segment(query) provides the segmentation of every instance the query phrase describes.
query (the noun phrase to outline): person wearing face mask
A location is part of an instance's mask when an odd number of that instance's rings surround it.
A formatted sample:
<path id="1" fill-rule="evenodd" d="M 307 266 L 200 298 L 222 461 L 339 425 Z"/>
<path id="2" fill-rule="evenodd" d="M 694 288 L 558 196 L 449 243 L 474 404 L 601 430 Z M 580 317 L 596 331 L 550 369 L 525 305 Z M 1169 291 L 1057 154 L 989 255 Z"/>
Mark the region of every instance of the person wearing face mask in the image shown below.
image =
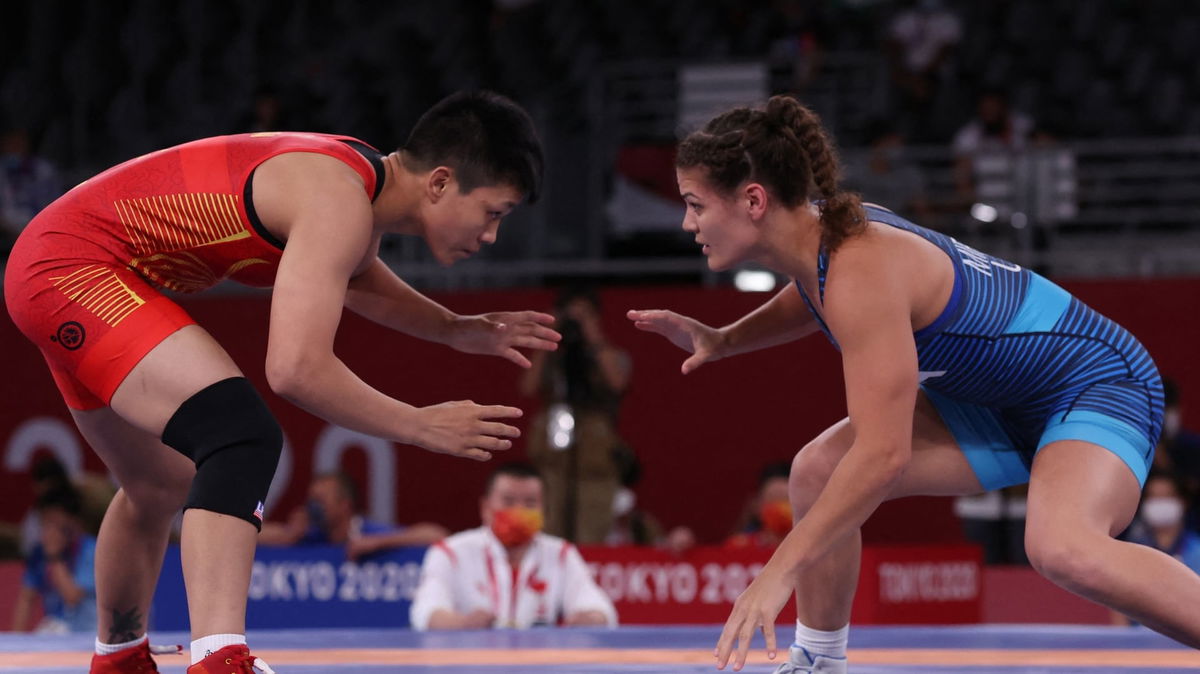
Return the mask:
<path id="1" fill-rule="evenodd" d="M 979 98 L 975 116 L 956 133 L 952 142 L 952 151 L 955 158 L 954 174 L 956 191 L 960 202 L 965 206 L 975 203 L 978 199 L 988 198 L 994 205 L 1007 207 L 1012 199 L 1010 181 L 1013 153 L 1024 151 L 1029 147 L 1035 124 L 1032 118 L 1011 108 L 1006 93 L 998 89 L 983 91 Z"/>
<path id="2" fill-rule="evenodd" d="M 1183 411 L 1179 387 L 1172 379 L 1164 378 L 1164 415 L 1163 428 L 1155 458 L 1155 467 L 1171 471 L 1179 475 L 1189 489 L 1194 491 L 1200 488 L 1200 434 L 1183 426 Z M 1194 508 L 1189 512 L 1191 524 L 1197 524 Z"/>
<path id="3" fill-rule="evenodd" d="M 565 540 L 542 533 L 544 484 L 534 467 L 523 463 L 508 463 L 498 467 L 490 477 L 479 507 L 483 526 L 456 534 L 430 547 L 423 562 L 421 578 L 410 609 L 411 625 L 418 630 L 525 628 L 536 626 L 617 626 L 617 615 L 612 602 L 593 580 L 586 565 L 576 548 Z"/>
<path id="4" fill-rule="evenodd" d="M 1154 472 L 1147 479 L 1137 517 L 1127 536 L 1128 540 L 1155 548 L 1172 556 L 1194 571 L 1200 574 L 1200 536 L 1185 525 L 1185 514 L 1189 507 L 1189 492 L 1186 486 L 1176 475 L 1166 472 Z M 1114 622 L 1118 624 L 1131 624 L 1130 618 L 1113 611 Z"/>
<path id="5" fill-rule="evenodd" d="M 774 462 L 765 466 L 760 475 L 757 491 L 743 515 L 743 523 L 735 534 L 729 537 L 724 544 L 726 548 L 737 548 L 756 547 L 774 549 L 785 536 L 790 532 L 793 525 L 792 510 L 789 502 L 788 485 L 790 462 Z"/>

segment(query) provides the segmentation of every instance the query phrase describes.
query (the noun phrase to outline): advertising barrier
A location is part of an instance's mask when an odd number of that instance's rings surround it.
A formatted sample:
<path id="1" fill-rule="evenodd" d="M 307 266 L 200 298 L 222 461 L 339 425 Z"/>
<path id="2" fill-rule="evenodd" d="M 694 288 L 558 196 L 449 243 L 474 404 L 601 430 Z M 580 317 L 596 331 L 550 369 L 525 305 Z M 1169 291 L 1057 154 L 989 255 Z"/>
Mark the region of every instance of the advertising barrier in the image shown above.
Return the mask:
<path id="1" fill-rule="evenodd" d="M 403 627 L 409 625 L 409 608 L 418 583 L 425 548 L 404 548 L 370 556 L 358 562 L 347 560 L 343 548 L 335 546 L 305 546 L 286 548 L 262 547 L 257 551 L 249 591 L 247 627 L 251 629 L 325 627 Z M 735 600 L 760 571 L 771 555 L 769 549 L 698 547 L 681 556 L 649 547 L 580 547 L 597 583 L 614 601 L 622 624 L 713 624 L 725 621 Z M 865 548 L 852 620 L 857 624 L 902 623 L 946 624 L 980 622 L 982 595 L 981 552 L 976 546 L 885 546 Z M 177 546 L 170 547 L 156 593 L 151 622 L 155 630 L 186 630 L 186 604 Z M 781 624 L 795 621 L 795 608 L 789 600 L 779 617 Z"/>

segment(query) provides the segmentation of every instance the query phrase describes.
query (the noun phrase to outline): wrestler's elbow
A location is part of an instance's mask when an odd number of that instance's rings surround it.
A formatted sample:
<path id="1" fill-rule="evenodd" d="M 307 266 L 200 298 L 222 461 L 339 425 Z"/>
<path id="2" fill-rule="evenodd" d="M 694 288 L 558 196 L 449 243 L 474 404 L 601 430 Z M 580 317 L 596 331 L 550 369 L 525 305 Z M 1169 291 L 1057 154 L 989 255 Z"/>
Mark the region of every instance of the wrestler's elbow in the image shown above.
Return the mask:
<path id="1" fill-rule="evenodd" d="M 266 360 L 265 371 L 268 384 L 272 391 L 279 396 L 292 401 L 305 400 L 314 389 L 318 388 L 316 381 L 319 375 L 319 366 L 315 359 L 300 352 L 274 353 L 269 352 Z"/>

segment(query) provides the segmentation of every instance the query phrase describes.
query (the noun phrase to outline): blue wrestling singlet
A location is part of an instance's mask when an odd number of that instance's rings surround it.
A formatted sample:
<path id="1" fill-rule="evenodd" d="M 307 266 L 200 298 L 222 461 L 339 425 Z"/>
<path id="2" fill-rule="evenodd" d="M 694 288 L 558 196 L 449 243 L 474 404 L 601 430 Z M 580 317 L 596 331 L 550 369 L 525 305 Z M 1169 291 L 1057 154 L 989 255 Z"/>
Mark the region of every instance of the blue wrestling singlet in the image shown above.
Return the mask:
<path id="1" fill-rule="evenodd" d="M 865 206 L 868 219 L 917 234 L 945 251 L 954 265 L 955 279 L 952 294 L 940 316 L 931 325 L 914 332 L 922 387 L 964 452 L 985 489 L 1026 482 L 1035 451 L 1052 442 L 1068 439 L 1089 441 L 1117 454 L 1144 484 L 1162 426 L 1163 392 L 1159 374 L 1147 351 L 1131 334 L 1039 274 L 973 249 L 950 237 L 916 225 L 883 208 Z M 822 245 L 818 260 L 818 284 L 822 305 L 830 257 Z M 799 282 L 799 292 L 831 342 L 838 344 Z"/>

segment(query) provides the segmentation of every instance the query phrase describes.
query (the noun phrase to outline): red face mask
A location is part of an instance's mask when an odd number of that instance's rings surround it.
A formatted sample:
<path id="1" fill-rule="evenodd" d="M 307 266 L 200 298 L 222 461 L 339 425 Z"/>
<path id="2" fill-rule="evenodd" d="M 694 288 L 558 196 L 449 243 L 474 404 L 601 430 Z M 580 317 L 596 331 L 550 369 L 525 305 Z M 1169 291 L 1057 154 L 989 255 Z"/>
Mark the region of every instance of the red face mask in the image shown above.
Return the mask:
<path id="1" fill-rule="evenodd" d="M 492 515 L 491 528 L 497 539 L 506 547 L 516 547 L 529 542 L 543 527 L 543 519 L 541 511 L 536 509 L 520 507 L 514 507 L 494 511 Z"/>
<path id="2" fill-rule="evenodd" d="M 791 509 L 787 500 L 780 500 L 763 503 L 759 511 L 758 516 L 764 530 L 768 531 L 782 538 L 790 532 L 793 526 Z"/>

